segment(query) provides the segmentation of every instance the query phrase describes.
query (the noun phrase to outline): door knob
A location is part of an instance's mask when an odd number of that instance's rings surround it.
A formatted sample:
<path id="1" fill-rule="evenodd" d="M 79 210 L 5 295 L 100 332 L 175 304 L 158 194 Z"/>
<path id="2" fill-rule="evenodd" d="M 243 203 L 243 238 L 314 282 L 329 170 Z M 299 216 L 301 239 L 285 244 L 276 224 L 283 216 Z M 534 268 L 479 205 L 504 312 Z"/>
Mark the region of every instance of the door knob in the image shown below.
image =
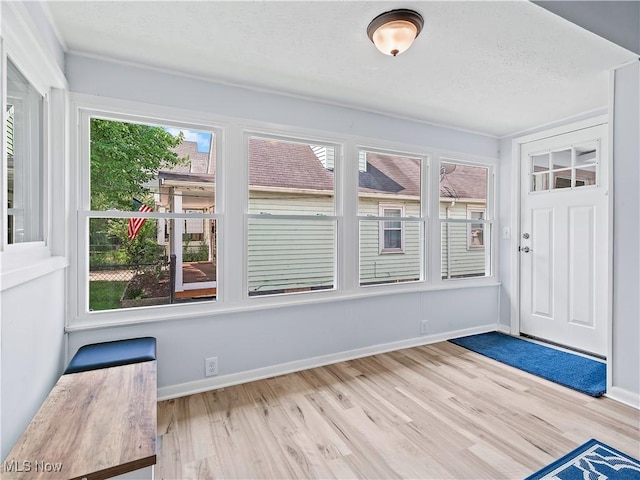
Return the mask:
<path id="1" fill-rule="evenodd" d="M 528 253 L 532 251 L 528 246 L 526 246 L 521 249 L 524 253 Z"/>

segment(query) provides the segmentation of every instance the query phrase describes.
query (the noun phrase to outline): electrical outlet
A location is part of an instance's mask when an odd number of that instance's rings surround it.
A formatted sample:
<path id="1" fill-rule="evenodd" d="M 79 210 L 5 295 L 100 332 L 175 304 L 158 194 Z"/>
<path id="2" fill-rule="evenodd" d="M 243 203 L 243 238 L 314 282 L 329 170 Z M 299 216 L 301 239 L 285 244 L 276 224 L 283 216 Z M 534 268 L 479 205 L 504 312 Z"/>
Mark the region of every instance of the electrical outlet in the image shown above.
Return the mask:
<path id="1" fill-rule="evenodd" d="M 428 320 L 422 320 L 421 323 L 421 334 L 425 334 L 429 333 L 428 330 Z"/>
<path id="2" fill-rule="evenodd" d="M 205 377 L 214 376 L 218 374 L 218 361 L 217 357 L 211 357 L 205 359 Z"/>

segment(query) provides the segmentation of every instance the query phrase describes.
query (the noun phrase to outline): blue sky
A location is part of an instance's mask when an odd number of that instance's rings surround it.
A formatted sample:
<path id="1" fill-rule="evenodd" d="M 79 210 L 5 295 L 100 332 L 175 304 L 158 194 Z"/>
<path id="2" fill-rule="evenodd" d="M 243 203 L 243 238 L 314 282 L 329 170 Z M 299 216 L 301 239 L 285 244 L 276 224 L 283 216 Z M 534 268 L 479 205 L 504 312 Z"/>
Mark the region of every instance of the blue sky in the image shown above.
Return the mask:
<path id="1" fill-rule="evenodd" d="M 172 135 L 177 136 L 181 130 L 184 134 L 184 139 L 187 141 L 193 141 L 197 143 L 198 147 L 198 151 L 203 152 L 209 152 L 211 144 L 212 134 L 207 132 L 203 132 L 184 129 L 173 128 L 169 127 L 164 127 L 165 131 L 172 134 Z"/>

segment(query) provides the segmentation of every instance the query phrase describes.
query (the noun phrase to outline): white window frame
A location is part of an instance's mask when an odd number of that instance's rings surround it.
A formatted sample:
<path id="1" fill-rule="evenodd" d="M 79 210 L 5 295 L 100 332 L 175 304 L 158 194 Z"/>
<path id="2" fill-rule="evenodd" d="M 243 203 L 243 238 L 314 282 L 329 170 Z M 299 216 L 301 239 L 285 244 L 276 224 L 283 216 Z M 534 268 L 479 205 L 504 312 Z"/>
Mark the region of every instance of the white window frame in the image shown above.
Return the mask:
<path id="1" fill-rule="evenodd" d="M 17 5 L 3 4 L 1 20 L 2 40 L 0 44 L 0 82 L 2 137 L 0 187 L 0 292 L 67 267 L 66 229 L 65 224 L 65 167 L 66 163 L 65 120 L 66 99 L 64 90 L 67 86 L 66 79 L 48 51 L 43 50 L 34 28 L 25 28 L 22 9 Z M 42 97 L 41 141 L 42 209 L 40 221 L 43 240 L 8 244 L 7 172 L 6 113 L 7 85 L 7 57 Z M 56 165 L 55 169 L 50 168 L 53 161 Z M 53 190 L 50 185 L 57 185 Z"/>
<path id="2" fill-rule="evenodd" d="M 340 231 L 342 200 L 339 187 L 342 158 L 343 146 L 339 143 L 318 137 L 295 136 L 284 135 L 279 132 L 255 130 L 245 130 L 243 136 L 243 142 L 245 163 L 247 167 L 246 184 L 245 236 L 244 240 L 245 250 L 244 288 L 243 299 L 251 302 L 262 303 L 270 302 L 269 298 L 279 298 L 295 296 L 322 296 L 340 289 L 339 272 L 340 265 L 339 260 L 341 254 L 340 247 Z M 249 245 L 249 222 L 253 219 L 258 219 L 262 221 L 293 220 L 298 220 L 306 222 L 322 222 L 333 221 L 335 226 L 334 239 L 333 287 L 314 290 L 287 292 L 270 293 L 262 295 L 250 295 L 248 255 Z M 250 138 L 257 138 L 282 142 L 295 143 L 312 146 L 326 146 L 334 149 L 334 163 L 331 171 L 333 175 L 333 215 L 315 214 L 306 214 L 288 215 L 274 214 L 266 212 L 254 213 L 249 213 L 249 200 L 251 192 L 249 173 L 249 142 Z"/>
<path id="3" fill-rule="evenodd" d="M 470 156 L 456 155 L 438 155 L 437 162 L 437 171 L 440 171 L 441 163 L 454 163 L 467 166 L 487 168 L 487 188 L 485 210 L 485 220 L 480 220 L 441 218 L 439 212 L 439 178 L 432 178 L 432 188 L 437 190 L 432 193 L 432 201 L 437 203 L 435 222 L 430 236 L 432 243 L 438 246 L 430 251 L 432 263 L 435 267 L 431 273 L 433 285 L 447 285 L 482 284 L 493 281 L 497 266 L 497 244 L 495 232 L 496 163 Z M 441 233 L 443 225 L 448 223 L 459 224 L 483 223 L 485 227 L 484 236 L 484 246 L 485 258 L 484 267 L 485 275 L 481 276 L 450 278 L 442 278 L 442 242 Z"/>
<path id="4" fill-rule="evenodd" d="M 72 106 L 73 124 L 78 125 L 77 130 L 72 130 L 72 143 L 76 143 L 78 158 L 72 171 L 78 190 L 77 195 L 72 200 L 72 211 L 77 212 L 72 217 L 72 229 L 75 233 L 72 249 L 76 254 L 71 257 L 68 304 L 71 315 L 67 324 L 68 331 L 108 325 L 126 324 L 152 321 L 160 317 L 173 318 L 177 316 L 196 315 L 214 311 L 224 294 L 224 283 L 219 281 L 215 301 L 175 304 L 96 311 L 89 312 L 89 272 L 88 227 L 90 218 L 145 218 L 183 221 L 188 218 L 211 219 L 216 221 L 216 231 L 222 231 L 224 219 L 224 189 L 222 179 L 224 175 L 223 147 L 224 143 L 224 128 L 207 118 L 201 118 L 191 112 L 170 108 L 152 106 L 133 102 L 105 99 L 79 94 L 72 94 Z M 90 211 L 90 118 L 98 118 L 117 121 L 174 127 L 190 130 L 212 132 L 216 137 L 215 213 L 186 213 L 99 211 Z M 217 255 L 217 279 L 221 278 L 224 272 L 223 255 Z M 218 252 L 222 250 L 224 241 L 220 237 L 216 242 Z"/>
<path id="5" fill-rule="evenodd" d="M 401 240 L 401 244 L 400 248 L 386 248 L 384 244 L 385 242 L 384 234 L 386 230 L 398 230 L 396 229 L 389 229 L 385 227 L 385 221 L 379 222 L 379 254 L 405 254 L 405 222 L 398 220 L 400 224 Z M 400 214 L 398 218 L 405 218 L 405 206 L 401 204 L 385 204 L 381 203 L 379 206 L 379 217 L 387 217 L 386 210 L 399 210 Z M 389 221 L 397 221 L 395 220 L 386 220 Z M 397 217 L 389 217 L 394 219 Z"/>
<path id="6" fill-rule="evenodd" d="M 467 250 L 474 251 L 481 250 L 485 248 L 485 244 L 484 233 L 483 234 L 483 240 L 481 245 L 473 245 L 472 237 L 473 229 L 474 224 L 482 223 L 482 221 L 486 216 L 486 207 L 478 205 L 467 205 L 467 219 L 472 220 L 480 220 L 468 224 L 467 229 Z M 473 219 L 472 216 L 473 213 L 482 213 L 483 215 L 482 220 L 478 219 Z"/>

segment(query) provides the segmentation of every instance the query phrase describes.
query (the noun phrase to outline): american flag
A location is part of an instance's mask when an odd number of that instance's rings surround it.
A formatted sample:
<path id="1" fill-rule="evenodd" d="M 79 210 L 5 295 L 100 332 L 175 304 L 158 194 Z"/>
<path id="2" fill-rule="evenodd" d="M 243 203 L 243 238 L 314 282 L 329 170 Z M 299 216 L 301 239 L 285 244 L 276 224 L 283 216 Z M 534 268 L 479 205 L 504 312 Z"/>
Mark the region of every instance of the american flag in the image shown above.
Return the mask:
<path id="1" fill-rule="evenodd" d="M 130 218 L 128 226 L 128 238 L 135 239 L 146 220 L 145 218 L 141 218 Z M 138 200 L 134 198 L 133 200 L 134 210 L 137 206 L 139 212 L 147 213 L 153 211 L 152 209 Z"/>

